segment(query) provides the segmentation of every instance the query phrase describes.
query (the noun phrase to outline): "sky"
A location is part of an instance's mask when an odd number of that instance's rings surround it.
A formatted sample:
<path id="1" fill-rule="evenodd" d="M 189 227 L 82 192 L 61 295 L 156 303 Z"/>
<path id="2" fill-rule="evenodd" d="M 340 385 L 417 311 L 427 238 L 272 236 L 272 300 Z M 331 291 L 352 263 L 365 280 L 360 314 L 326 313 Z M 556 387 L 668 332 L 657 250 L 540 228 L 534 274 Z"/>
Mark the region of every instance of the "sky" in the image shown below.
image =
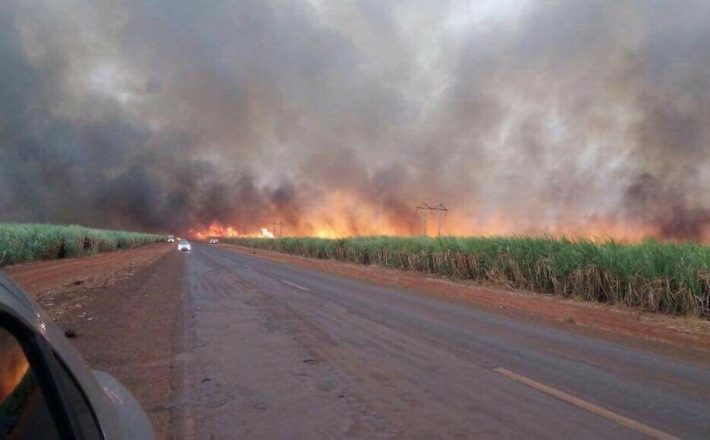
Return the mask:
<path id="1" fill-rule="evenodd" d="M 6 0 L 0 3 L 0 207 L 0 221 L 74 223 L 98 227 L 184 233 L 217 224 L 250 234 L 283 220 L 285 234 L 331 236 L 424 233 L 418 204 L 443 205 L 449 210 L 442 220 L 444 234 L 557 234 L 638 239 L 648 236 L 677 240 L 710 240 L 710 20 L 710 3 L 697 1 L 476 1 L 438 0 L 384 1 L 154 0 L 150 1 Z M 437 216 L 430 215 L 428 233 L 436 233 Z"/>

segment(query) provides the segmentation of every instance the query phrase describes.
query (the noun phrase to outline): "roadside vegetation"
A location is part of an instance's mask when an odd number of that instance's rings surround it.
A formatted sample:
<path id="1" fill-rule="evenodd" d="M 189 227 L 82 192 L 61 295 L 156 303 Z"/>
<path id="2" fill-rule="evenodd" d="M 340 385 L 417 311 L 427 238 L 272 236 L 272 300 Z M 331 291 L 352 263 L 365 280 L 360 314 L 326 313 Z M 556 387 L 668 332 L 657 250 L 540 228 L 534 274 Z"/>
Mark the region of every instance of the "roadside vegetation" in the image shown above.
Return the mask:
<path id="1" fill-rule="evenodd" d="M 93 229 L 75 225 L 67 226 L 40 224 L 0 224 L 0 266 L 36 260 L 40 260 L 75 257 L 122 249 L 133 248 L 148 244 L 164 241 L 165 237 L 160 235 L 120 231 Z"/>
<path id="2" fill-rule="evenodd" d="M 602 241 L 520 237 L 494 237 L 490 238 L 456 237 L 429 238 L 425 237 L 362 237 L 341 239 L 297 238 L 268 239 L 264 238 L 240 238 L 223 240 L 230 243 L 308 257 L 328 259 L 443 275 L 456 279 L 487 281 L 510 287 L 604 303 L 622 304 L 647 310 L 672 314 L 710 317 L 710 246 L 690 243 L 664 243 L 653 240 L 647 240 L 637 244 L 623 244 L 612 241 Z"/>

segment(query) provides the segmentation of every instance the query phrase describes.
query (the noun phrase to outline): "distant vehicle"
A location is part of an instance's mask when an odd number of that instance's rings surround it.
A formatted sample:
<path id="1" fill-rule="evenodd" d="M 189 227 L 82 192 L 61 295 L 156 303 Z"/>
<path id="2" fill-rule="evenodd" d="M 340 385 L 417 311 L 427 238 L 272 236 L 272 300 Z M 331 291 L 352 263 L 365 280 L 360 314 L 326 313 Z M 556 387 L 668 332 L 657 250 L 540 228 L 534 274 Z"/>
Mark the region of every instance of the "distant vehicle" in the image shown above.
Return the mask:
<path id="1" fill-rule="evenodd" d="M 167 242 L 170 243 L 174 243 L 175 241 L 175 236 L 173 235 L 169 235 L 167 239 Z"/>
<path id="2" fill-rule="evenodd" d="M 178 244 L 178 251 L 191 251 L 191 245 L 189 241 L 185 240 L 180 240 Z"/>
<path id="3" fill-rule="evenodd" d="M 91 371 L 68 341 L 63 333 L 25 293 L 0 271 L 0 438 L 5 439 L 154 439 L 154 433 L 146 414 L 131 393 L 115 379 L 105 372 Z"/>
<path id="4" fill-rule="evenodd" d="M 219 243 L 219 239 L 214 237 L 209 239 L 209 244 L 217 244 Z"/>

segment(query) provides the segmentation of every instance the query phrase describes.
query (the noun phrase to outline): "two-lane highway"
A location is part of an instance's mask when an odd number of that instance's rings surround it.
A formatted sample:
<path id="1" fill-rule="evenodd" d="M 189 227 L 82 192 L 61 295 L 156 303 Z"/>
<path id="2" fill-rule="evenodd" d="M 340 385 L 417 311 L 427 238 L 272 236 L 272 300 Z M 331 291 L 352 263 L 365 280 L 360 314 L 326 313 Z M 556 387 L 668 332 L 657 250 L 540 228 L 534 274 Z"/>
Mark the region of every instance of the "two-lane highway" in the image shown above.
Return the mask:
<path id="1" fill-rule="evenodd" d="M 180 402 L 178 435 L 202 438 L 530 438 L 710 438 L 710 367 L 628 347 L 535 322 L 513 318 L 438 299 L 270 261 L 217 246 L 196 245 L 185 258 L 183 331 L 177 344 L 185 381 Z"/>

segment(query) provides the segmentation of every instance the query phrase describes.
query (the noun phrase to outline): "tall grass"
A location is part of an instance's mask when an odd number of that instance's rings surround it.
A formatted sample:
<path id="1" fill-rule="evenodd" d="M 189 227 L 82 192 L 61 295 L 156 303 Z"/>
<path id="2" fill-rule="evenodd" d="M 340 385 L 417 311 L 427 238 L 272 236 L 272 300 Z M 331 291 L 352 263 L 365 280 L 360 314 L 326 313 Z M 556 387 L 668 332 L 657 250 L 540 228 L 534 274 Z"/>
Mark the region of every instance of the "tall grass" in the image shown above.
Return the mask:
<path id="1" fill-rule="evenodd" d="M 93 229 L 75 225 L 66 226 L 39 224 L 0 224 L 0 266 L 36 260 L 74 257 L 121 249 L 133 248 L 147 244 L 163 241 L 165 237 L 160 235 L 131 232 Z"/>
<path id="2" fill-rule="evenodd" d="M 294 238 L 273 239 L 243 238 L 224 240 L 236 244 L 309 257 L 331 259 L 443 275 L 460 279 L 484 280 L 511 287 L 605 303 L 622 304 L 647 310 L 676 314 L 710 317 L 710 247 L 692 243 L 665 243 L 649 240 L 636 244 L 622 244 L 612 241 L 599 241 L 520 237 L 467 238 L 459 237 L 428 238 L 424 237 L 363 237 L 342 239 Z"/>

